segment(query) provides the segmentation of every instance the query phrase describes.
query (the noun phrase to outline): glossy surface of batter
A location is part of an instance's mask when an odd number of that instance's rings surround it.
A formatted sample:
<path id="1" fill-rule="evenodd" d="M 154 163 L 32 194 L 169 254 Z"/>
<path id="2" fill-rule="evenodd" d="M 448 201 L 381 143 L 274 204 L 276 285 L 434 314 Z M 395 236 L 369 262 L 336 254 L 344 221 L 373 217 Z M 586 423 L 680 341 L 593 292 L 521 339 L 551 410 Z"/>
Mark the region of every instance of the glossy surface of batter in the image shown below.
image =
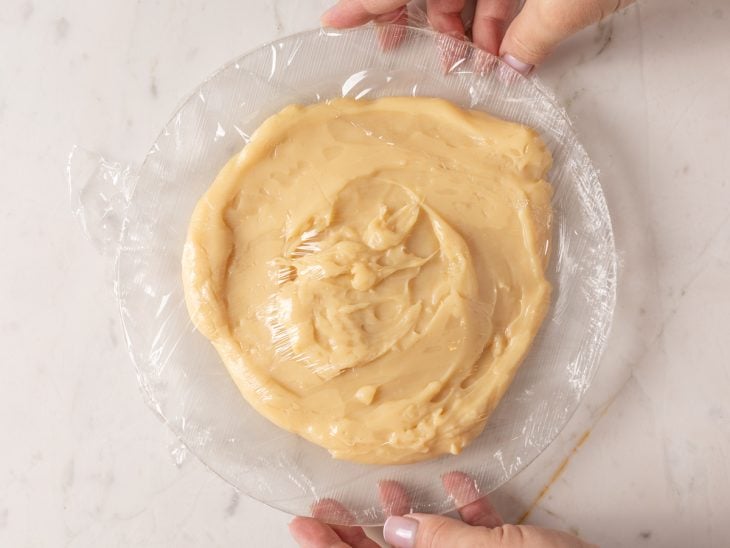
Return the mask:
<path id="1" fill-rule="evenodd" d="M 462 110 L 443 100 L 411 97 L 361 101 L 342 99 L 304 107 L 290 106 L 262 124 L 243 151 L 228 163 L 195 209 L 183 257 L 183 275 L 188 309 L 198 329 L 212 341 L 246 400 L 274 423 L 328 449 L 337 458 L 370 463 L 408 463 L 458 451 L 479 434 L 529 348 L 549 305 L 550 287 L 544 276 L 551 214 L 551 187 L 544 179 L 552 160 L 540 138 L 530 129 L 477 112 Z"/>

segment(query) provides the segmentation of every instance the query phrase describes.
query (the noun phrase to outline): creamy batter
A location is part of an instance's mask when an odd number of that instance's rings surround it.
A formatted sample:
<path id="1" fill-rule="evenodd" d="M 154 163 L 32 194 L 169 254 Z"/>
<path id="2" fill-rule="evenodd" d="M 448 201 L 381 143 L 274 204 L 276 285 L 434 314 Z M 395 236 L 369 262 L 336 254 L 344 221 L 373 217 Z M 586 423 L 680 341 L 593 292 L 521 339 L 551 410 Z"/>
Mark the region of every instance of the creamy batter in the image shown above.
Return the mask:
<path id="1" fill-rule="evenodd" d="M 188 311 L 199 330 L 212 341 L 245 399 L 270 421 L 329 450 L 335 458 L 368 463 L 406 463 L 458 452 L 477 436 L 510 383 L 546 313 L 551 289 L 545 277 L 551 214 L 551 185 L 544 180 L 552 157 L 534 130 L 477 111 L 464 111 L 443 100 L 411 97 L 360 101 L 343 99 L 307 106 L 289 106 L 263 123 L 244 150 L 229 162 L 194 210 L 183 258 L 183 275 Z"/>

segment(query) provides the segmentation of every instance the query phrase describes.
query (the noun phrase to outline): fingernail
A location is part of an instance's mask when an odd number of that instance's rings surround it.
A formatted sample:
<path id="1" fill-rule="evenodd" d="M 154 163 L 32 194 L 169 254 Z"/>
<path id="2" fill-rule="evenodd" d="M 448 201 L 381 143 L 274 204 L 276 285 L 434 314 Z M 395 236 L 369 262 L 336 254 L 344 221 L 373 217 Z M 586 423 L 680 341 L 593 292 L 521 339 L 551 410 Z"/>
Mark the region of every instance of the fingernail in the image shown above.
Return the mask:
<path id="1" fill-rule="evenodd" d="M 505 54 L 500 57 L 503 61 L 517 71 L 524 75 L 528 75 L 534 67 L 533 65 L 521 61 L 509 54 Z"/>
<path id="2" fill-rule="evenodd" d="M 416 534 L 418 526 L 418 521 L 413 519 L 399 516 L 391 516 L 386 520 L 383 533 L 385 541 L 396 548 L 412 548 L 415 544 Z"/>

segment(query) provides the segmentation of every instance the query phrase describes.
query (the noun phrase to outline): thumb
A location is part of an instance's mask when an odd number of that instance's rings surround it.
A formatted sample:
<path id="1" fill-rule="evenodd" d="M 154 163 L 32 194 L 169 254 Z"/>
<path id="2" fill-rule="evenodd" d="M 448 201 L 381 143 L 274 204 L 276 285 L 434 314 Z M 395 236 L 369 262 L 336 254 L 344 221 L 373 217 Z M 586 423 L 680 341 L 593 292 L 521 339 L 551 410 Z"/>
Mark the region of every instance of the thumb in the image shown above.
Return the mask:
<path id="1" fill-rule="evenodd" d="M 407 517 L 392 516 L 387 519 L 384 528 L 384 537 L 386 542 L 396 548 L 440 548 L 460 546 L 478 547 L 487 546 L 485 536 L 488 532 L 487 528 L 469 526 L 461 521 L 437 515 L 412 514 Z"/>
<path id="2" fill-rule="evenodd" d="M 559 43 L 578 31 L 599 21 L 636 0 L 527 0 L 522 10 L 515 18 L 507 30 L 500 48 L 500 54 L 507 63 L 520 72 L 526 75 L 535 65 L 542 63 Z"/>
<path id="3" fill-rule="evenodd" d="M 385 541 L 396 548 L 451 548 L 458 547 L 485 548 L 597 548 L 573 536 L 562 532 L 526 525 L 504 525 L 492 528 L 468 525 L 460 521 L 442 516 L 421 514 L 412 514 L 406 517 L 392 516 L 385 522 L 384 533 Z"/>

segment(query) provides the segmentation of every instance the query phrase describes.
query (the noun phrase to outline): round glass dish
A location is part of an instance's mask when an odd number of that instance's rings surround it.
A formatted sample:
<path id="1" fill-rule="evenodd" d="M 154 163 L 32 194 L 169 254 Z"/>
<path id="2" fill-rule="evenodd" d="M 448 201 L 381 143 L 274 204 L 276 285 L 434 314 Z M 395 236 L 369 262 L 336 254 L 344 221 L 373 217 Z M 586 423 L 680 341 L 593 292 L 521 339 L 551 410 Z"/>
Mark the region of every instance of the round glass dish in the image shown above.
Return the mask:
<path id="1" fill-rule="evenodd" d="M 188 99 L 164 129 L 143 164 L 127 210 L 117 265 L 117 292 L 128 343 L 145 397 L 170 428 L 205 464 L 245 494 L 289 513 L 307 515 L 314 500 L 333 497 L 349 507 L 357 524 L 380 525 L 386 517 L 378 501 L 378 480 L 395 480 L 404 484 L 411 495 L 413 511 L 439 513 L 453 510 L 453 501 L 442 492 L 440 475 L 456 469 L 472 474 L 484 491 L 493 490 L 521 470 L 555 438 L 575 410 L 593 378 L 609 329 L 615 301 L 616 256 L 609 214 L 596 173 L 563 110 L 535 79 L 522 77 L 495 58 L 465 44 L 422 29 L 400 27 L 404 43 L 395 50 L 381 51 L 377 29 L 367 27 L 344 32 L 312 31 L 281 39 L 241 57 L 217 72 Z M 539 335 L 510 388 L 481 435 L 459 455 L 409 465 L 371 466 L 335 460 L 323 449 L 277 427 L 254 411 L 240 395 L 211 344 L 194 330 L 186 310 L 181 279 L 181 256 L 192 209 L 227 160 L 247 143 L 248 137 L 266 118 L 292 102 L 305 104 L 337 97 L 371 98 L 388 95 L 419 95 L 443 97 L 463 107 L 480 109 L 538 130 L 555 158 L 550 177 L 555 189 L 553 246 L 548 275 L 554 289 L 552 306 Z M 449 52 L 451 69 L 444 72 L 444 47 Z"/>

